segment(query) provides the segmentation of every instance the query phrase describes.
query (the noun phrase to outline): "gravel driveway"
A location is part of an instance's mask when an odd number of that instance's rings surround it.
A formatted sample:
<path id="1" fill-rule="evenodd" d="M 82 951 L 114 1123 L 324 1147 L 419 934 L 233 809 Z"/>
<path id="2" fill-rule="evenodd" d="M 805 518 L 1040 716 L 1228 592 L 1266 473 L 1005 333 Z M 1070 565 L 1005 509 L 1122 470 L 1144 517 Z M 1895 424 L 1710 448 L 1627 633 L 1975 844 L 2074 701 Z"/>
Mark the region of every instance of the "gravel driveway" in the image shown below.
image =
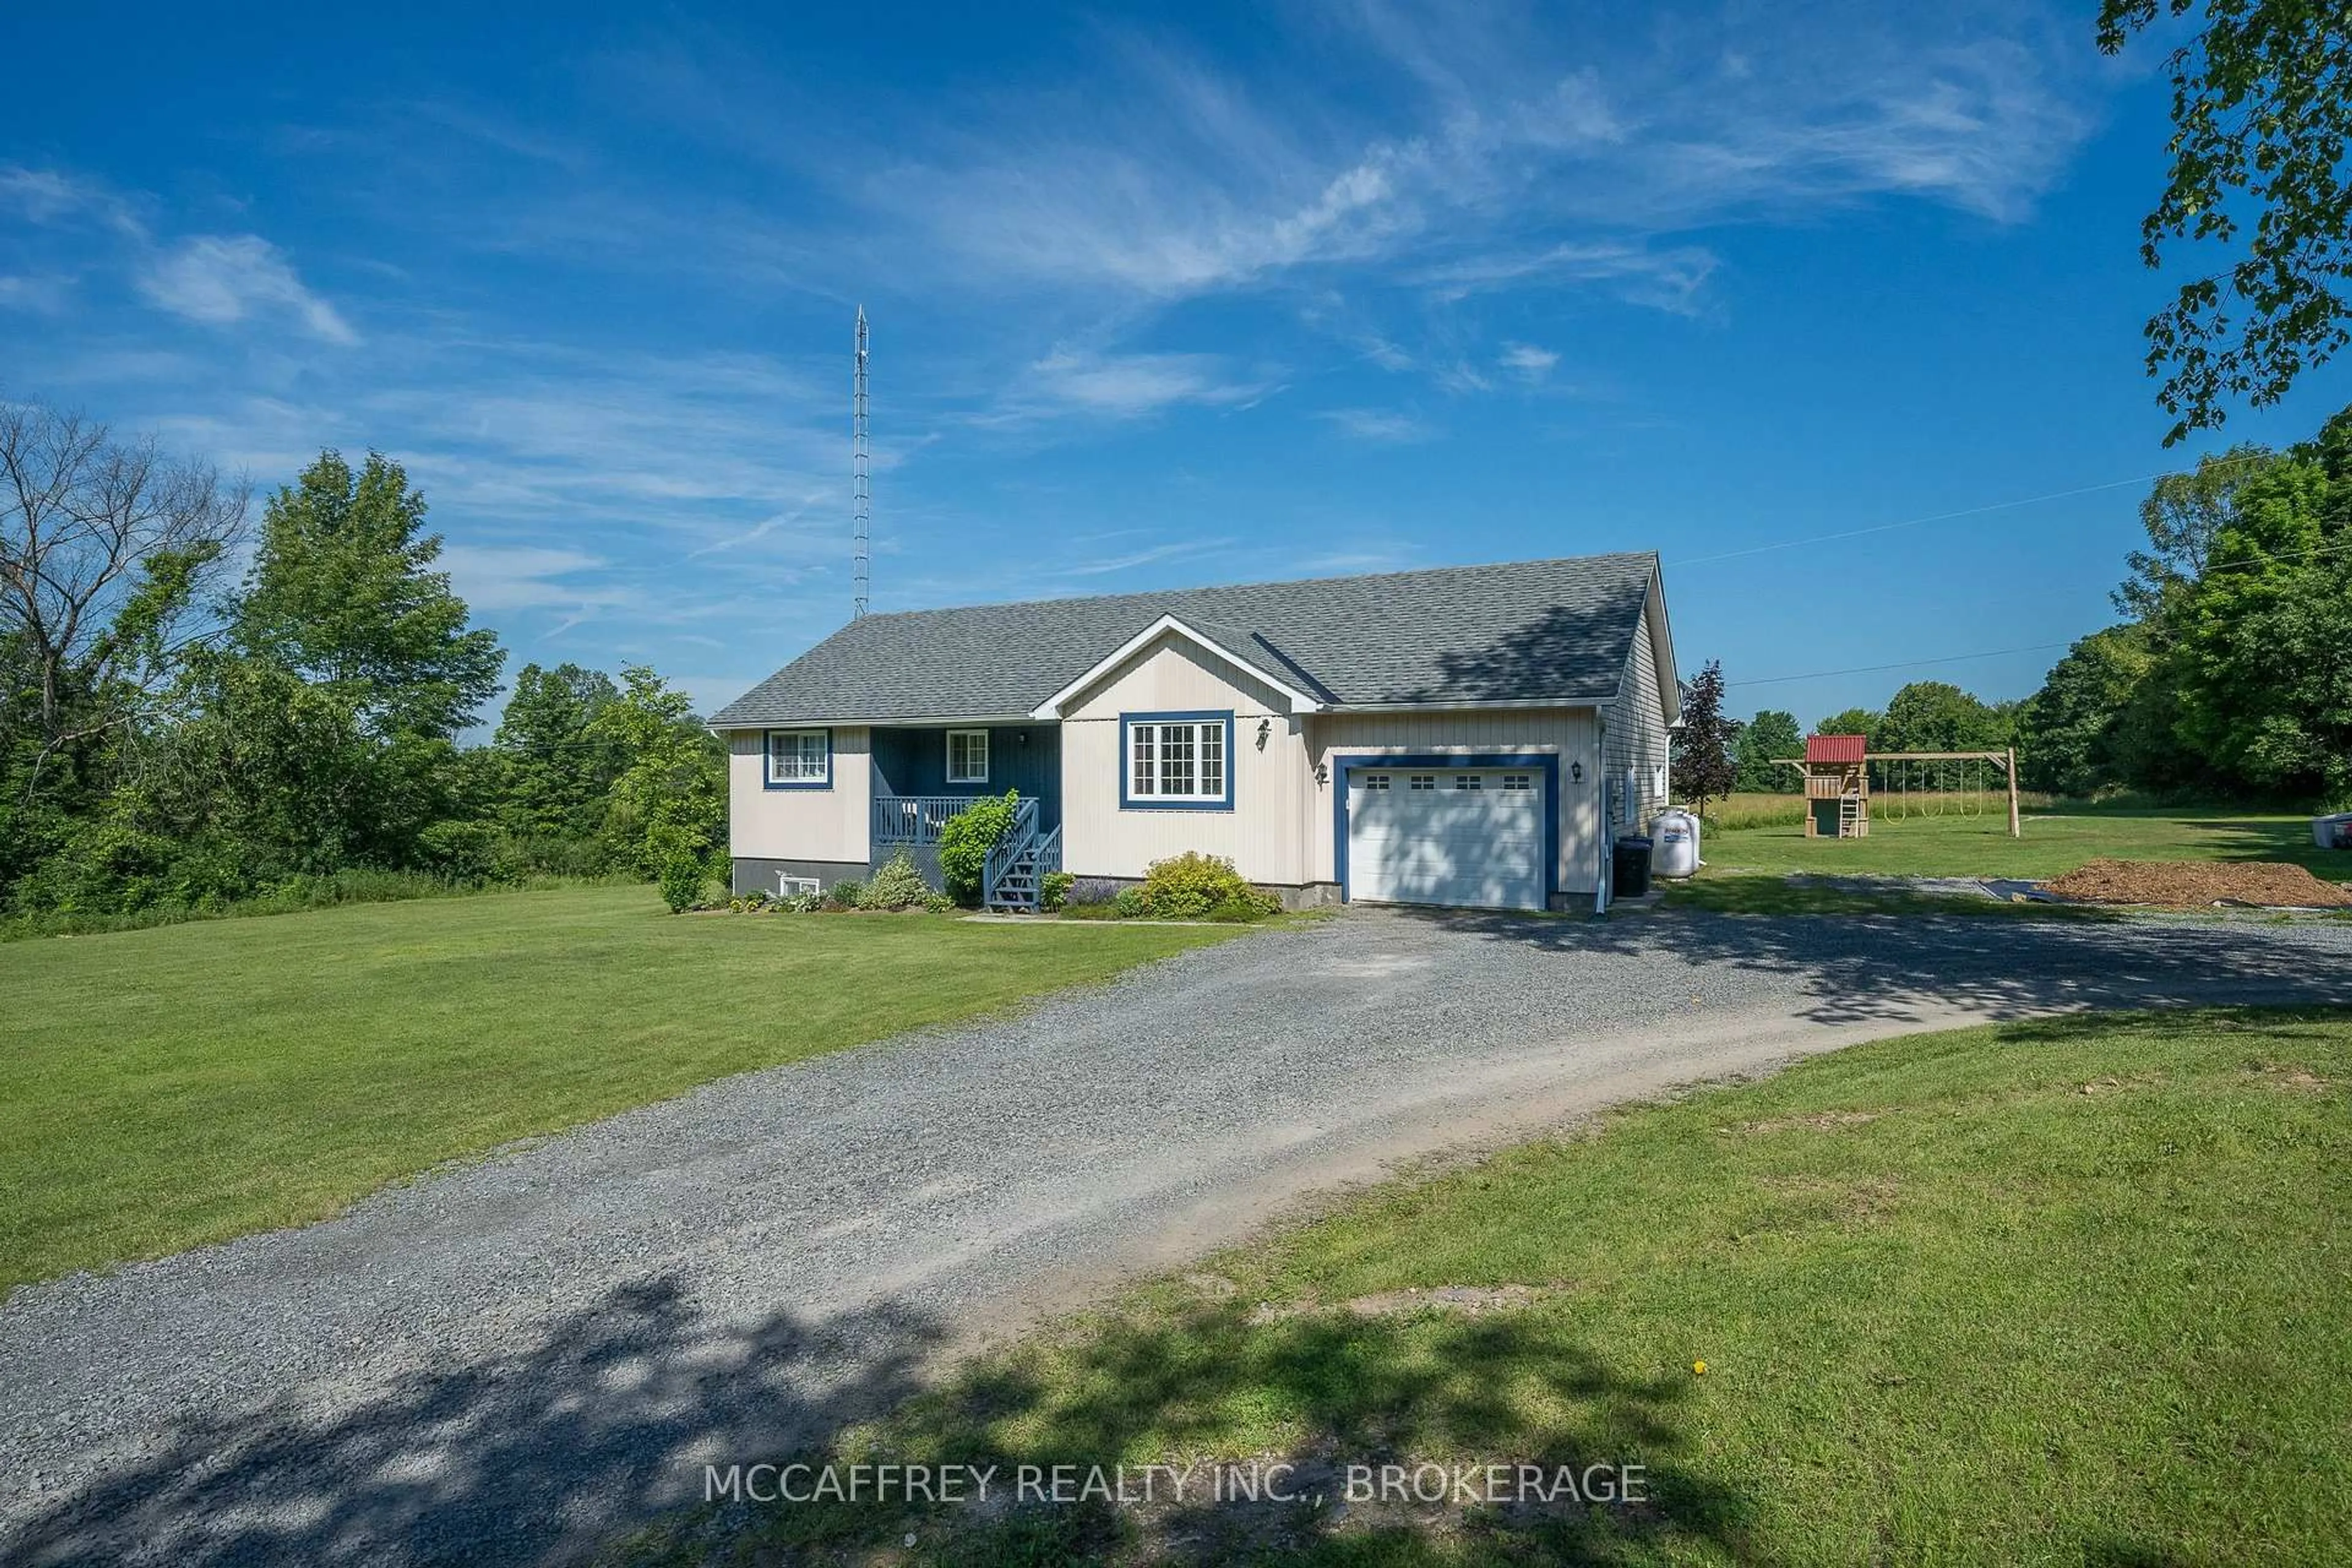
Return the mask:
<path id="1" fill-rule="evenodd" d="M 339 1220 L 17 1291 L 0 1310 L 0 1561 L 520 1562 L 572 1556 L 648 1511 L 698 1494 L 702 1463 L 766 1458 L 902 1394 L 935 1358 L 1105 1285 L 1238 1237 L 1300 1198 L 1415 1154 L 1521 1135 L 1623 1099 L 1892 1032 L 2063 1008 L 2212 1001 L 2352 1001 L 2352 926 L 2029 923 L 1996 919 L 1770 920 L 1665 914 L 1607 922 L 1356 911 L 1325 925 L 1252 935 L 1046 1002 L 1016 1019 L 931 1032 L 734 1079 L 366 1201 Z"/>

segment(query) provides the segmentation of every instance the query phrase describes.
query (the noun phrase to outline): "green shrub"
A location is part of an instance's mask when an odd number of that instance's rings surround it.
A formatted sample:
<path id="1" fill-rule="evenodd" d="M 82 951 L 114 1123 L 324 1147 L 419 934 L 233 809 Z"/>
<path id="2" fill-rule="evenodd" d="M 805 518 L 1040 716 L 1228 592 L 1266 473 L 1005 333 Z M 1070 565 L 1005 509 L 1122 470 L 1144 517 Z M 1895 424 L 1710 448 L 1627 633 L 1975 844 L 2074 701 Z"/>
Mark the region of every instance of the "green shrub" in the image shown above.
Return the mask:
<path id="1" fill-rule="evenodd" d="M 1115 896 L 1108 907 L 1113 918 L 1129 919 L 1150 917 L 1154 911 L 1143 888 L 1130 887 L 1122 889 Z"/>
<path id="2" fill-rule="evenodd" d="M 816 913 L 826 908 L 826 896 L 816 891 L 793 895 L 778 900 L 773 907 L 780 910 L 802 913 Z"/>
<path id="3" fill-rule="evenodd" d="M 982 883 L 988 857 L 1013 824 L 1019 798 L 1016 791 L 1008 790 L 1003 797 L 983 797 L 958 813 L 943 824 L 939 847 L 939 861 L 948 894 L 960 905 L 977 906 L 983 894 Z"/>
<path id="4" fill-rule="evenodd" d="M 1279 900 L 1269 895 L 1257 893 L 1249 898 L 1229 900 L 1220 903 L 1209 910 L 1206 917 L 1209 921 L 1223 923 L 1247 923 L 1265 919 L 1280 910 Z"/>
<path id="5" fill-rule="evenodd" d="M 1111 921 L 1123 917 L 1113 900 L 1074 903 L 1067 903 L 1060 911 L 1061 918 L 1080 921 Z"/>
<path id="6" fill-rule="evenodd" d="M 934 890 L 927 893 L 922 907 L 931 913 L 944 913 L 952 911 L 958 907 L 953 900 L 944 893 Z"/>
<path id="7" fill-rule="evenodd" d="M 1248 903 L 1265 898 L 1241 878 L 1230 860 L 1196 852 L 1189 852 L 1148 865 L 1141 894 L 1149 913 L 1160 919 L 1195 920 L 1206 917 L 1213 910 L 1227 903 Z"/>
<path id="8" fill-rule="evenodd" d="M 433 822 L 420 831 L 417 841 L 436 871 L 454 880 L 477 883 L 506 882 L 519 879 L 526 868 L 509 837 L 501 828 L 485 821 L 448 821 Z"/>
<path id="9" fill-rule="evenodd" d="M 1041 880 L 1039 889 L 1041 908 L 1046 911 L 1058 910 L 1064 907 L 1071 888 L 1076 880 L 1074 875 L 1064 871 L 1047 873 Z"/>
<path id="10" fill-rule="evenodd" d="M 824 895 L 824 901 L 836 908 L 853 910 L 867 907 L 869 896 L 866 886 L 856 879 L 844 879 L 835 883 Z"/>
<path id="11" fill-rule="evenodd" d="M 705 883 L 705 868 L 701 857 L 689 851 L 680 850 L 672 853 L 662 863 L 659 883 L 662 897 L 673 914 L 694 909 L 700 902 Z"/>
<path id="12" fill-rule="evenodd" d="M 864 892 L 864 908 L 894 910 L 926 906 L 933 894 L 906 851 L 900 849 L 875 875 Z"/>

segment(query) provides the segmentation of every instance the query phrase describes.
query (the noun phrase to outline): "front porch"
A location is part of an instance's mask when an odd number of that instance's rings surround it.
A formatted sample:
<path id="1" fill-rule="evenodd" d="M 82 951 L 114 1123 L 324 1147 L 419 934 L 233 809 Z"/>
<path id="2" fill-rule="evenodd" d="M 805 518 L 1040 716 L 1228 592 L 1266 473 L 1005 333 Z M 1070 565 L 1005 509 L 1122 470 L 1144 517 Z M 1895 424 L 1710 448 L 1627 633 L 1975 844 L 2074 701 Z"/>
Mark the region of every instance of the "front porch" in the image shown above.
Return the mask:
<path id="1" fill-rule="evenodd" d="M 1042 723 L 1020 725 L 876 727 L 871 730 L 872 810 L 871 837 L 875 845 L 935 845 L 944 822 L 976 799 L 1015 790 L 1024 801 L 1037 801 L 1042 830 L 1061 826 L 1060 727 Z M 976 753 L 969 740 L 958 758 L 960 777 L 950 777 L 950 733 L 985 736 Z"/>
<path id="2" fill-rule="evenodd" d="M 875 727 L 871 731 L 870 867 L 875 869 L 903 851 L 934 888 L 942 885 L 937 849 L 947 822 L 980 799 L 1017 792 L 1021 804 L 1014 826 L 991 860 L 984 884 L 985 901 L 990 908 L 1035 909 L 1041 877 L 1059 867 L 1061 813 L 1060 736 L 1055 724 Z"/>

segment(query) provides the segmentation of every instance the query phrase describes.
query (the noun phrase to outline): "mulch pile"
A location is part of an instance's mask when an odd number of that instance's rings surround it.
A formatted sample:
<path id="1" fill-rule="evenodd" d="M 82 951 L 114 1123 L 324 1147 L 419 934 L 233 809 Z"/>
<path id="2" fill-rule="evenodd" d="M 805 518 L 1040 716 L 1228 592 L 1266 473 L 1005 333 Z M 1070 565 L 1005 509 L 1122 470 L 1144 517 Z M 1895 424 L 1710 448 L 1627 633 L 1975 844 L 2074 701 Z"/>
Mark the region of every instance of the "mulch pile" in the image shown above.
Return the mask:
<path id="1" fill-rule="evenodd" d="M 2095 902 L 2192 907 L 2226 903 L 2263 907 L 2352 907 L 2352 888 L 2322 879 L 2299 865 L 2263 863 L 2095 860 L 2042 886 L 2047 891 L 2064 899 Z"/>

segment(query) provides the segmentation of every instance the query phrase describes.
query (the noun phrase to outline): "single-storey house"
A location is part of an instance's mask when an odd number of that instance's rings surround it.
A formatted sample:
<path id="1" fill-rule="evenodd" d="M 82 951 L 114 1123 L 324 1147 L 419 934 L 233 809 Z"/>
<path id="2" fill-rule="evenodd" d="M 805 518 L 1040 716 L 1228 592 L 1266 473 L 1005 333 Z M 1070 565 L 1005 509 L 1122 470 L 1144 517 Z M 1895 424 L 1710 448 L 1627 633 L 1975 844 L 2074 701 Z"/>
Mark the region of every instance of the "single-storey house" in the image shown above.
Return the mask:
<path id="1" fill-rule="evenodd" d="M 1190 849 L 1229 858 L 1243 876 L 1296 904 L 1343 900 L 1508 909 L 1605 907 L 1612 846 L 1665 805 L 1669 729 L 1678 721 L 1679 691 L 1659 561 L 1646 552 L 866 616 L 851 622 L 708 721 L 730 743 L 730 848 L 738 893 L 811 890 L 865 877 L 903 848 L 934 879 L 940 826 L 976 796 L 1018 791 L 1022 813 L 988 871 L 991 904 L 1026 909 L 1047 871 L 1135 881 L 1151 862 Z"/>

